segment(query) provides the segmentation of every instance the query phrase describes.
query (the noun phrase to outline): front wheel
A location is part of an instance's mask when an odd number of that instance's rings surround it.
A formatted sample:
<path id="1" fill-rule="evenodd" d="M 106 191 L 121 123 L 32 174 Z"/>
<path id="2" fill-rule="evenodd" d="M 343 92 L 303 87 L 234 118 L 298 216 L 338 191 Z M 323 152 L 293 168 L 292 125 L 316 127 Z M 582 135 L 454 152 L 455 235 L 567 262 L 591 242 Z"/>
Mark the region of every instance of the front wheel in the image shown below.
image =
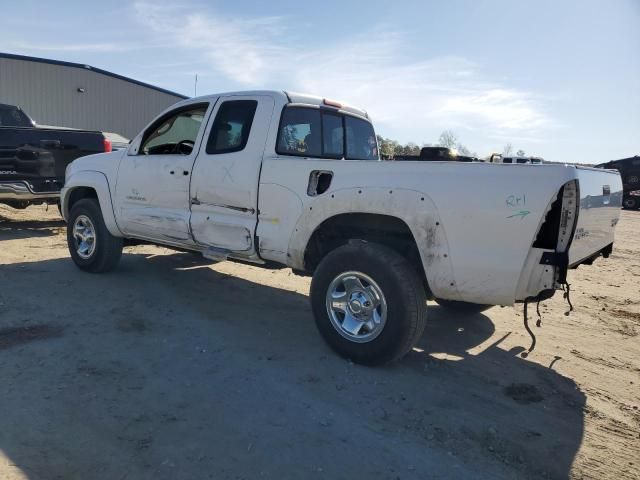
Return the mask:
<path id="1" fill-rule="evenodd" d="M 116 267 L 122 254 L 123 240 L 110 234 L 104 222 L 98 201 L 94 199 L 83 199 L 75 203 L 71 209 L 67 226 L 67 240 L 69 251 L 74 262 L 80 269 L 94 273 L 99 273 L 111 271 Z"/>
<path id="2" fill-rule="evenodd" d="M 317 327 L 325 340 L 333 350 L 357 363 L 371 365 L 382 364 L 396 360 L 408 353 L 422 334 L 426 320 L 426 297 L 424 288 L 417 273 L 405 258 L 387 247 L 362 241 L 349 243 L 336 249 L 325 256 L 316 269 L 311 283 L 311 303 Z"/>

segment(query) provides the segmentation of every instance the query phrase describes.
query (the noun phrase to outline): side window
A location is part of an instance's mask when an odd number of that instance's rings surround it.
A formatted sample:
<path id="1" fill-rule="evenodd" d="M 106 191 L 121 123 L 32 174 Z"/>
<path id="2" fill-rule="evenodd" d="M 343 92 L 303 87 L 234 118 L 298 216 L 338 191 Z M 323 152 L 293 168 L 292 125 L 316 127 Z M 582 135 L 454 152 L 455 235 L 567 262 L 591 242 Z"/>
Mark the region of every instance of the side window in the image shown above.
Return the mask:
<path id="1" fill-rule="evenodd" d="M 163 118 L 146 133 L 140 152 L 146 155 L 176 154 L 189 155 L 193 149 L 208 106 L 207 104 L 199 104 L 191 108 L 182 110 L 176 113 Z"/>
<path id="2" fill-rule="evenodd" d="M 374 160 L 378 160 L 377 144 L 375 135 L 372 124 L 356 117 L 346 116 L 345 118 L 347 153 L 346 158 L 351 159 Z"/>
<path id="3" fill-rule="evenodd" d="M 284 109 L 282 116 L 276 149 L 279 154 L 318 157 L 322 157 L 321 126 L 321 118 L 319 109 L 293 107 L 288 107 Z"/>
<path id="4" fill-rule="evenodd" d="M 258 102 L 254 100 L 235 100 L 233 101 L 225 101 L 219 108 L 207 142 L 206 151 L 207 154 L 216 154 L 236 152 L 243 150 L 246 146 L 257 107 Z"/>
<path id="5" fill-rule="evenodd" d="M 342 116 L 325 113 L 322 114 L 323 138 L 323 152 L 324 156 L 342 158 L 344 154 L 344 131 L 343 127 Z"/>

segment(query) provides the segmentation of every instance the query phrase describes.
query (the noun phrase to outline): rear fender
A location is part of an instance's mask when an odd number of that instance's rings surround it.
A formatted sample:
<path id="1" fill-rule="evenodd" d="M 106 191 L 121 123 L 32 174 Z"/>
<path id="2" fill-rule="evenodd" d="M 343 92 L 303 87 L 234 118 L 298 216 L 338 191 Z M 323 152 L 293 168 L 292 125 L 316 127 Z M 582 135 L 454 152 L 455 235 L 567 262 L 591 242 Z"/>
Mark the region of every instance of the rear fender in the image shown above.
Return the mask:
<path id="1" fill-rule="evenodd" d="M 293 268 L 304 269 L 304 254 L 308 243 L 315 230 L 326 220 L 338 215 L 352 213 L 379 214 L 398 218 L 408 226 L 416 242 L 429 285 L 436 296 L 454 296 L 458 294 L 454 278 L 447 238 L 435 204 L 426 193 L 408 189 L 395 189 L 388 187 L 362 187 L 336 190 L 324 195 L 315 197 L 306 204 L 294 227 L 288 249 L 287 264 Z"/>

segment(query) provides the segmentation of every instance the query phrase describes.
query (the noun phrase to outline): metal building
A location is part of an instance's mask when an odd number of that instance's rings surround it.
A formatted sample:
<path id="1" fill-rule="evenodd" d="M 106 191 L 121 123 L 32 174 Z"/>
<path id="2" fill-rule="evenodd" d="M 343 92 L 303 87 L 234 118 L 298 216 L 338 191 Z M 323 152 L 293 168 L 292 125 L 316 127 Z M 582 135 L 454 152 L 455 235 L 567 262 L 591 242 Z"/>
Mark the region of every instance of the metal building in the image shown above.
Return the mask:
<path id="1" fill-rule="evenodd" d="M 132 138 L 155 116 L 170 105 L 187 97 L 167 90 L 87 65 L 4 53 L 0 53 L 0 103 L 18 105 L 39 124 L 112 132 Z"/>

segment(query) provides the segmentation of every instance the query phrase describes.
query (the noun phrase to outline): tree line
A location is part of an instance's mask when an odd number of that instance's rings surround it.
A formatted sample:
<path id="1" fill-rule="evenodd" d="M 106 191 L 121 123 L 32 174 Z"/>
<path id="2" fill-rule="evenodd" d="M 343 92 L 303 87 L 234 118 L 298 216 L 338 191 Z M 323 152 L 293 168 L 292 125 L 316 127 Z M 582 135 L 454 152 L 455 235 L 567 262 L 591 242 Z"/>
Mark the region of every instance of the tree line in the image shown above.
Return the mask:
<path id="1" fill-rule="evenodd" d="M 475 157 L 478 156 L 476 152 L 471 150 L 461 142 L 455 133 L 451 130 L 444 130 L 435 144 L 425 143 L 420 146 L 413 142 L 409 142 L 403 145 L 396 140 L 377 135 L 380 152 L 384 157 L 391 158 L 397 155 L 419 155 L 422 147 L 444 147 L 456 150 L 460 155 Z M 512 156 L 514 149 L 510 142 L 503 148 L 502 156 Z M 520 148 L 515 154 L 517 156 L 526 156 L 525 152 Z"/>

